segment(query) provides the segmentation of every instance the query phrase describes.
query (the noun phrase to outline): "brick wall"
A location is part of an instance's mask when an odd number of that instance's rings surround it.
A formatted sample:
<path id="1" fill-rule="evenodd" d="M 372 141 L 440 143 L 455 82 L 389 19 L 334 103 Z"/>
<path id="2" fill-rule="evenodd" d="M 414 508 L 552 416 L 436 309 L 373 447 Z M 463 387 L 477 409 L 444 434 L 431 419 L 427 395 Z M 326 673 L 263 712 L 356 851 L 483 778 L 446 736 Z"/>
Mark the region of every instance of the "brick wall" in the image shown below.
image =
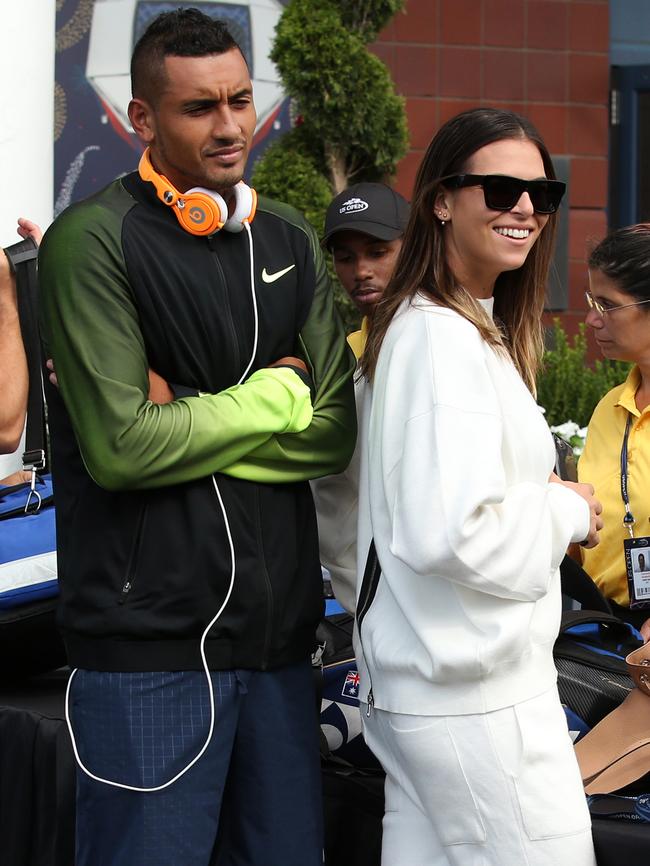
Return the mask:
<path id="1" fill-rule="evenodd" d="M 561 316 L 568 331 L 573 332 L 584 318 L 585 254 L 589 238 L 601 238 L 606 230 L 609 66 L 609 0 L 407 0 L 405 11 L 396 16 L 372 48 L 390 67 L 398 92 L 405 97 L 410 133 L 410 151 L 399 165 L 396 187 L 409 198 L 417 169 L 431 137 L 442 123 L 457 112 L 478 105 L 505 107 L 528 116 L 539 129 L 552 154 L 570 157 L 569 266 L 569 309 Z"/>

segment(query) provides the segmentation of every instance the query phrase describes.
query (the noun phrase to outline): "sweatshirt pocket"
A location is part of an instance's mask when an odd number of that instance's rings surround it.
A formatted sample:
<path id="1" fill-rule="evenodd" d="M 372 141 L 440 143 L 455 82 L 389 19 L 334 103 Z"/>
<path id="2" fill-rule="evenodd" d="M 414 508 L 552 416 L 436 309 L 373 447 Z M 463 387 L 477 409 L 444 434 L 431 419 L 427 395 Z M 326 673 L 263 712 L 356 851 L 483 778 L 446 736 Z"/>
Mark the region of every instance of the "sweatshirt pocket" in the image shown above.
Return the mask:
<path id="1" fill-rule="evenodd" d="M 485 825 L 470 782 L 472 759 L 465 744 L 457 739 L 446 717 L 425 717 L 386 713 L 389 727 L 386 738 L 392 741 L 395 758 L 399 765 L 406 791 L 420 806 L 422 811 L 432 822 L 443 846 L 484 844 L 486 837 Z"/>
<path id="2" fill-rule="evenodd" d="M 513 730 L 509 740 L 512 746 L 518 739 L 520 752 L 519 765 L 514 775 L 514 783 L 526 833 L 531 841 L 574 835 L 587 831 L 591 823 L 577 762 L 566 724 L 566 720 L 555 689 L 513 707 L 517 731 Z"/>

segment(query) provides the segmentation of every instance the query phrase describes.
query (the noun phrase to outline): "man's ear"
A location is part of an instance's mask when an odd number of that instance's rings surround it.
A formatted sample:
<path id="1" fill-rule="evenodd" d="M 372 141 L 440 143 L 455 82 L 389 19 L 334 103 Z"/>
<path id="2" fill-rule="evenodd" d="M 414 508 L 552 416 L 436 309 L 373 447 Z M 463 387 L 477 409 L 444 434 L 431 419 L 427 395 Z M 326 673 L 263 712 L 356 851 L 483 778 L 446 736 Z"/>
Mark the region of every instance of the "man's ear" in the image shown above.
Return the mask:
<path id="1" fill-rule="evenodd" d="M 128 115 L 132 126 L 139 139 L 145 144 L 151 144 L 155 136 L 155 125 L 153 112 L 150 106 L 146 101 L 139 98 L 133 98 L 130 102 L 128 108 Z"/>

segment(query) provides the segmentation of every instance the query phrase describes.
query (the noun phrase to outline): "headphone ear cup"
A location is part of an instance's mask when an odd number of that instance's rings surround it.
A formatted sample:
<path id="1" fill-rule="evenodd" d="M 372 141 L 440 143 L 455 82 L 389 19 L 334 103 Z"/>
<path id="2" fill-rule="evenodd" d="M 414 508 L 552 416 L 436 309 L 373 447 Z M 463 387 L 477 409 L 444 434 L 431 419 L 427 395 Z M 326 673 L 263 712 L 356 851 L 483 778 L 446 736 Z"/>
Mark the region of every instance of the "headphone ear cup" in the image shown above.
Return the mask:
<path id="1" fill-rule="evenodd" d="M 228 209 L 223 197 L 214 191 L 199 187 L 195 187 L 189 190 L 182 195 L 184 202 L 184 207 L 180 208 L 176 206 L 175 210 L 180 223 L 190 233 L 201 236 L 212 234 L 222 228 L 228 218 Z"/>
<path id="2" fill-rule="evenodd" d="M 244 222 L 245 221 L 251 222 L 254 216 L 257 203 L 257 193 L 250 187 L 241 181 L 233 187 L 235 199 L 235 207 L 233 213 L 227 220 L 224 225 L 225 230 L 236 233 L 242 231 Z"/>

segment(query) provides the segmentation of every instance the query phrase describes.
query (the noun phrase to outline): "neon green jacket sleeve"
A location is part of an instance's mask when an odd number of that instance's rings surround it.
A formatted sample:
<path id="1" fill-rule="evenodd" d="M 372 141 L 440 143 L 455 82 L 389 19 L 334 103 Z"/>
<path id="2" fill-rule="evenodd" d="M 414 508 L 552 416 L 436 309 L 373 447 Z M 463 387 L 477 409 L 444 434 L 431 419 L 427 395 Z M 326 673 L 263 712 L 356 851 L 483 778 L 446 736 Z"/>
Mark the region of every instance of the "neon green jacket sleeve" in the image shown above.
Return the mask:
<path id="1" fill-rule="evenodd" d="M 108 214 L 100 204 L 84 204 L 83 219 L 60 217 L 48 232 L 41 248 L 39 271 L 43 336 L 47 355 L 54 360 L 61 395 L 65 403 L 87 471 L 97 484 L 110 490 L 148 488 L 174 484 L 202 477 L 236 463 L 277 434 L 292 435 L 308 427 L 313 416 L 309 389 L 295 372 L 287 368 L 260 369 L 245 382 L 212 396 L 184 398 L 165 405 L 155 405 L 148 400 L 148 364 L 138 316 L 128 287 L 119 239 L 120 213 Z"/>
<path id="2" fill-rule="evenodd" d="M 224 473 L 247 480 L 274 482 L 301 481 L 343 471 L 350 461 L 356 441 L 356 415 L 353 380 L 356 360 L 347 343 L 341 321 L 335 308 L 331 286 L 322 252 L 315 233 L 310 226 L 299 224 L 308 233 L 316 272 L 315 292 L 310 312 L 299 336 L 299 352 L 306 361 L 315 389 L 313 404 L 313 418 L 309 426 L 299 433 L 277 432 L 244 456 L 223 469 Z"/>

